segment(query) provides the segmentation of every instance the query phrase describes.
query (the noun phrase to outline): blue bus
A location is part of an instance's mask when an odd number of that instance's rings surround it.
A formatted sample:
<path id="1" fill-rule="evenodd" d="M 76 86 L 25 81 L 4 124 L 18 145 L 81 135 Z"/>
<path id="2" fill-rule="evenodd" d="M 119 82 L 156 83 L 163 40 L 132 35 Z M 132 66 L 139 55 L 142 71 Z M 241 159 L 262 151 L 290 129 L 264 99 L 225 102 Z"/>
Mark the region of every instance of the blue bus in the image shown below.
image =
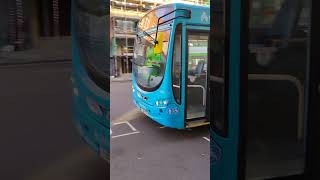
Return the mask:
<path id="1" fill-rule="evenodd" d="M 211 150 L 211 180 L 220 180 L 305 179 L 319 179 L 319 168 L 320 158 L 319 144 L 319 104 L 320 100 L 319 87 L 319 36 L 320 28 L 318 23 L 320 3 L 316 0 L 212 0 L 211 5 L 211 15 L 210 46 L 208 67 L 208 74 L 209 86 L 208 99 L 211 138 L 210 142 Z"/>
<path id="2" fill-rule="evenodd" d="M 148 12 L 138 23 L 138 31 L 134 50 L 132 84 L 132 94 L 134 103 L 139 109 L 153 120 L 167 127 L 181 129 L 204 125 L 209 123 L 206 117 L 207 81 L 207 71 L 209 32 L 210 28 L 210 10 L 209 6 L 200 6 L 176 3 L 160 6 Z"/>
<path id="3" fill-rule="evenodd" d="M 71 22 L 72 38 L 72 55 L 73 59 L 72 70 L 74 113 L 76 126 L 83 138 L 102 158 L 109 160 L 109 141 L 110 137 L 109 106 L 109 66 L 108 57 L 109 59 L 108 39 L 109 29 L 107 25 L 109 19 L 107 1 L 95 0 L 72 0 L 72 18 Z"/>

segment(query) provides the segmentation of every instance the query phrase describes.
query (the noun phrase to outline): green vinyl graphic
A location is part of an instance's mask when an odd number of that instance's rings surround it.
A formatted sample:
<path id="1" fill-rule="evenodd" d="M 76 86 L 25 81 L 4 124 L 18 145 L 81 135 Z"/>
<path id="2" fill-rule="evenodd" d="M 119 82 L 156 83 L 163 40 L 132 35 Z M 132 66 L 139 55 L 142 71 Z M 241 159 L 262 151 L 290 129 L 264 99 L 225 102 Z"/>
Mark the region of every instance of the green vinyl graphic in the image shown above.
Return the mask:
<path id="1" fill-rule="evenodd" d="M 150 67 L 155 67 L 153 66 L 160 67 L 161 60 L 162 58 L 161 59 L 161 54 L 155 54 L 154 52 L 154 48 L 149 48 L 148 46 L 147 53 L 147 59 L 145 63 L 145 66 Z"/>

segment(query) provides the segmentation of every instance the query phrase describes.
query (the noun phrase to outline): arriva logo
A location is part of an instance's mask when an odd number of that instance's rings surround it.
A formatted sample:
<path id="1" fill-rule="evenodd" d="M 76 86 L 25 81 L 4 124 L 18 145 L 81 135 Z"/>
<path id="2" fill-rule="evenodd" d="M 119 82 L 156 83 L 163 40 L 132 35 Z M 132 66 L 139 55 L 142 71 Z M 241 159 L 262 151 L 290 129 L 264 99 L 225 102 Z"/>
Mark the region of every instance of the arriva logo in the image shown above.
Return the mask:
<path id="1" fill-rule="evenodd" d="M 205 11 L 204 11 L 201 16 L 201 22 L 209 22 L 210 19 L 210 15 L 209 17 Z"/>

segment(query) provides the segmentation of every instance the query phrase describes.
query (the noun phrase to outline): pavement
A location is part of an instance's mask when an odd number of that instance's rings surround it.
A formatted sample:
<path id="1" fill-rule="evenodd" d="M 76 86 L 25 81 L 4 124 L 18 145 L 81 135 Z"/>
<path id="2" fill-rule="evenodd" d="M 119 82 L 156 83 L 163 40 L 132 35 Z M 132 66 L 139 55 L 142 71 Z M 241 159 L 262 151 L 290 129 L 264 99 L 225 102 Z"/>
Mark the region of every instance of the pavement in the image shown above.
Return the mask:
<path id="1" fill-rule="evenodd" d="M 43 38 L 39 39 L 38 46 L 31 49 L 27 49 L 22 51 L 16 51 L 6 52 L 0 51 L 0 64 L 4 65 L 7 64 L 31 63 L 36 63 L 34 62 L 41 63 L 47 62 L 66 61 L 71 61 L 72 57 L 71 42 L 71 37 L 67 36 L 65 37 L 57 37 Z"/>
<path id="2" fill-rule="evenodd" d="M 206 126 L 190 129 L 181 130 L 166 128 L 152 120 L 135 108 L 131 98 L 131 82 L 111 82 L 111 153 L 110 176 L 111 180 L 162 180 L 166 179 L 171 180 L 204 180 L 210 178 L 210 142 L 209 127 Z"/>
<path id="3" fill-rule="evenodd" d="M 126 73 L 128 74 L 121 74 L 120 76 L 116 77 L 112 76 L 111 79 L 112 82 L 125 82 L 132 81 L 132 74 L 130 73 Z"/>

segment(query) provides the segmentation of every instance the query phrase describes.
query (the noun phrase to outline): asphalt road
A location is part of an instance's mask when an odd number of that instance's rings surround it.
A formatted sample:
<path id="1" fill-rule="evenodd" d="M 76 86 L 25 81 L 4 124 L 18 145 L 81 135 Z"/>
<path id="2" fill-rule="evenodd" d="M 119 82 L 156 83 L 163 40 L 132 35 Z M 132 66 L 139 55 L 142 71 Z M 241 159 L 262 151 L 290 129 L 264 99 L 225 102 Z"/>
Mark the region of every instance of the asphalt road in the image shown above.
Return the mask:
<path id="1" fill-rule="evenodd" d="M 0 66 L 0 116 L 1 120 L 0 131 L 0 140 L 1 144 L 0 155 L 0 179 L 20 180 L 23 179 L 34 179 L 85 180 L 91 179 L 93 180 L 108 179 L 109 175 L 109 165 L 97 156 L 91 150 L 81 139 L 75 128 L 72 118 L 72 89 L 70 79 L 71 63 L 48 63 L 43 64 L 4 66 Z"/>
<path id="2" fill-rule="evenodd" d="M 125 81 L 123 82 L 111 82 L 110 91 L 111 106 L 110 109 L 110 116 L 111 120 L 115 120 L 118 117 L 134 109 L 135 109 L 135 105 L 134 105 L 131 97 L 132 89 L 131 85 L 131 81 Z"/>
<path id="3" fill-rule="evenodd" d="M 210 179 L 210 169 L 209 165 L 210 161 L 209 139 L 209 130 L 207 126 L 186 130 L 180 130 L 165 128 L 153 121 L 143 114 L 134 108 L 131 98 L 131 82 L 112 82 L 111 87 L 111 112 L 113 116 L 112 120 L 111 151 L 111 157 L 110 176 L 112 180 L 203 180 Z"/>

